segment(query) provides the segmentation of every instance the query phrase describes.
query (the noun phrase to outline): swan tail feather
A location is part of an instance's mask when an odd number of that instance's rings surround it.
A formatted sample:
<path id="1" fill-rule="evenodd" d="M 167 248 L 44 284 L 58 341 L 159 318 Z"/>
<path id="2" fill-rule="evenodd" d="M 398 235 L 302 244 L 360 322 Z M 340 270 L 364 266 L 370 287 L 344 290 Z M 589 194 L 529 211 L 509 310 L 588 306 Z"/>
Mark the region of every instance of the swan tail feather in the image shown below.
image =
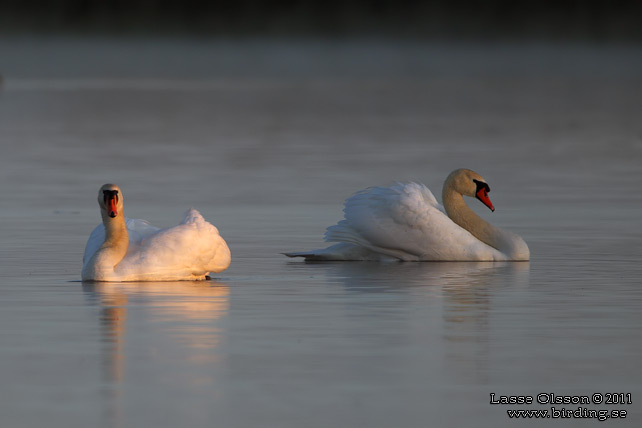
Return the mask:
<path id="1" fill-rule="evenodd" d="M 331 246 L 327 248 L 296 252 L 286 252 L 281 254 L 291 258 L 303 257 L 307 261 L 320 261 L 343 260 L 352 260 L 349 256 L 351 251 L 359 247 L 355 247 L 344 243 Z"/>
<path id="2" fill-rule="evenodd" d="M 280 253 L 288 257 L 292 258 L 303 257 L 307 259 L 310 258 L 315 257 L 315 255 L 313 251 L 309 251 L 305 252 L 296 252 Z"/>
<path id="3" fill-rule="evenodd" d="M 302 257 L 307 261 L 372 261 L 397 260 L 400 258 L 393 256 L 389 256 L 383 253 L 374 252 L 364 247 L 343 242 L 324 249 L 318 249 L 307 251 L 282 253 L 288 257 Z"/>

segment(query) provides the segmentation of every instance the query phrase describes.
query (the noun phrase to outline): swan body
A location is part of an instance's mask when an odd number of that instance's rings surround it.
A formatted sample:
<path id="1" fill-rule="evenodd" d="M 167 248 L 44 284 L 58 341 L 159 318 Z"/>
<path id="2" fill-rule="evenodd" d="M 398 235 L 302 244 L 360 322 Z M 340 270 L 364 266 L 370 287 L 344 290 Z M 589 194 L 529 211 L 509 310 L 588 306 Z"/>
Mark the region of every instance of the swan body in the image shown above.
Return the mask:
<path id="1" fill-rule="evenodd" d="M 155 281 L 204 280 L 210 272 L 221 272 L 229 266 L 231 261 L 230 251 L 224 239 L 220 236 L 217 228 L 205 220 L 195 208 L 188 210 L 180 224 L 171 228 L 161 229 L 153 226 L 143 219 L 126 219 L 123 212 L 123 197 L 119 187 L 112 184 L 105 184 L 99 191 L 98 199 L 103 223 L 97 226 L 91 234 L 86 245 L 83 260 L 82 281 Z"/>
<path id="2" fill-rule="evenodd" d="M 439 204 L 430 190 L 425 186 L 414 182 L 397 184 L 391 187 L 372 187 L 358 192 L 346 200 L 344 210 L 345 218 L 327 229 L 325 236 L 327 242 L 340 242 L 327 248 L 303 252 L 284 253 L 290 257 L 303 257 L 308 260 L 376 260 L 425 261 L 527 261 L 530 257 L 529 248 L 520 236 L 492 225 L 473 212 L 464 201 L 463 196 L 475 197 L 494 211 L 488 195 L 490 188 L 484 179 L 476 173 L 467 169 L 459 169 L 452 172 L 445 181 L 442 194 L 443 206 Z"/>

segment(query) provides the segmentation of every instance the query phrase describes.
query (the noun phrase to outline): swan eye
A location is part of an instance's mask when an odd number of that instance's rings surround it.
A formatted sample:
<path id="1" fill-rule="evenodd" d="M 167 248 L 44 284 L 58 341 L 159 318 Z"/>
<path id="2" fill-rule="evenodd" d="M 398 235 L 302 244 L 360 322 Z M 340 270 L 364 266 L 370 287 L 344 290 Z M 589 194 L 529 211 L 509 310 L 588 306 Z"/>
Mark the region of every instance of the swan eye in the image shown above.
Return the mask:
<path id="1" fill-rule="evenodd" d="M 474 184 L 475 182 L 476 188 L 476 193 L 479 193 L 483 188 L 484 192 L 484 195 L 487 196 L 487 193 L 490 192 L 490 188 L 488 184 L 485 182 L 474 179 L 473 180 Z"/>
<path id="2" fill-rule="evenodd" d="M 118 191 L 116 190 L 105 190 L 103 191 L 104 203 L 107 204 L 107 201 L 111 199 L 111 198 L 115 199 L 116 203 L 118 203 Z"/>

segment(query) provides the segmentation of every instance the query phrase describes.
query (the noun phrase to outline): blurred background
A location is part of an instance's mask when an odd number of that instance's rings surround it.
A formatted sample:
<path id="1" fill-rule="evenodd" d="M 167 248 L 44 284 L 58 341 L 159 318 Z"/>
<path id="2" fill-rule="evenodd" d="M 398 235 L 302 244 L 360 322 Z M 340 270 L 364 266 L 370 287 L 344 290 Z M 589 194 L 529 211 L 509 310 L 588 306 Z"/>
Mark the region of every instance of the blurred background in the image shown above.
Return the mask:
<path id="1" fill-rule="evenodd" d="M 443 179 L 453 169 L 465 166 L 484 172 L 487 180 L 531 188 L 530 198 L 551 200 L 544 187 L 556 187 L 564 195 L 588 195 L 586 183 L 592 181 L 604 187 L 604 193 L 622 192 L 623 197 L 635 181 L 628 176 L 638 171 L 642 151 L 642 2 L 626 1 L 454 1 L 397 2 L 392 0 L 294 1 L 262 2 L 257 0 L 203 2 L 131 0 L 0 1 L 0 135 L 5 163 L 0 176 L 29 190 L 11 190 L 10 198 L 29 199 L 54 183 L 62 183 L 75 190 L 61 195 L 60 203 L 78 206 L 78 195 L 92 195 L 102 182 L 119 182 L 148 203 L 145 191 L 153 186 L 177 186 L 176 205 L 194 204 L 194 195 L 216 193 L 217 206 L 237 212 L 235 204 L 252 202 L 281 208 L 285 203 L 334 207 L 313 231 L 290 230 L 296 237 L 308 233 L 318 241 L 324 228 L 339 217 L 342 200 L 358 189 L 395 180 L 421 180 L 438 194 Z M 93 214 L 95 198 L 83 196 L 83 205 Z M 110 153 L 110 163 L 96 161 L 101 154 Z M 512 190 L 522 204 L 525 196 Z M 284 252 L 290 238 L 283 238 Z"/>
<path id="2" fill-rule="evenodd" d="M 642 33 L 639 23 L 642 12 L 642 3 L 634 0 L 603 1 L 599 0 L 525 0 L 517 2 L 508 0 L 473 1 L 469 0 L 435 0 L 408 2 L 389 0 L 268 1 L 252 0 L 206 2 L 198 0 L 134 0 L 130 1 L 72 0 L 39 1 L 34 0 L 4 0 L 0 5 L 0 28 L 3 33 L 35 32 L 39 33 L 110 34 L 118 33 L 133 34 L 220 36 L 383 36 L 421 38 L 535 38 L 549 40 L 640 41 Z"/>

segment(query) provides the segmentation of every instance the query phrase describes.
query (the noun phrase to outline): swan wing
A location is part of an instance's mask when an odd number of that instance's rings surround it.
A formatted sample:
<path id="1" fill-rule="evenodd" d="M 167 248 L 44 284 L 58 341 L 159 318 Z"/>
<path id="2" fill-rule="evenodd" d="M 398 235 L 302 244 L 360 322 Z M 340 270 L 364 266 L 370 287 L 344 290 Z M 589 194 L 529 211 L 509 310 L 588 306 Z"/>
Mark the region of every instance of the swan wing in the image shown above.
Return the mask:
<path id="1" fill-rule="evenodd" d="M 449 218 L 430 190 L 424 185 L 410 182 L 389 187 L 372 187 L 359 192 L 346 200 L 344 209 L 345 219 L 327 229 L 325 237 L 326 241 L 343 242 L 364 247 L 374 252 L 404 260 L 495 260 L 501 254 L 476 238 Z"/>
<path id="2" fill-rule="evenodd" d="M 189 209 L 180 224 L 171 228 L 159 229 L 151 233 L 149 228 L 142 224 L 138 230 L 142 239 L 136 244 L 136 249 L 129 253 L 116 268 L 121 275 L 140 274 L 154 278 L 201 276 L 211 272 L 220 272 L 228 267 L 231 260 L 229 248 L 216 227 L 205 220 L 197 210 Z"/>

